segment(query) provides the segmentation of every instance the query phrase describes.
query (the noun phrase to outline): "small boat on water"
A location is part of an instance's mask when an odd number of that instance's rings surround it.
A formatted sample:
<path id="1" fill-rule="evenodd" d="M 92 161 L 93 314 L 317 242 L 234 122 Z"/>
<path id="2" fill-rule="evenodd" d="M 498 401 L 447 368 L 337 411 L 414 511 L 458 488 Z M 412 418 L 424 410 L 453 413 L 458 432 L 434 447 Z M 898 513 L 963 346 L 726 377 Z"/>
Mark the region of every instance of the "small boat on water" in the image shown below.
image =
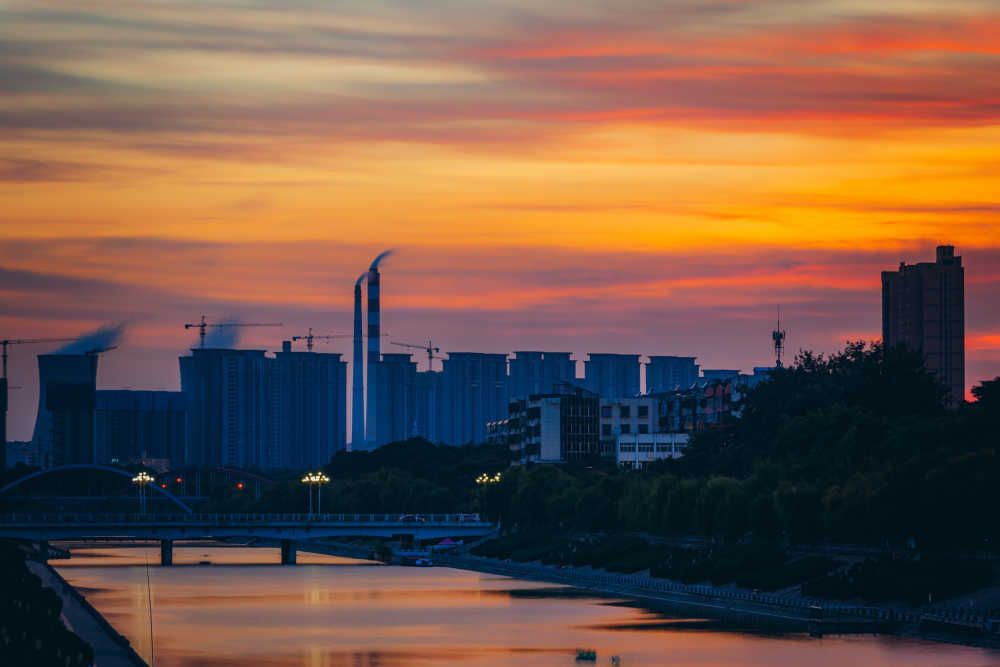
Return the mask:
<path id="1" fill-rule="evenodd" d="M 577 649 L 576 654 L 576 661 L 583 661 L 596 662 L 597 655 L 596 650 L 592 649 Z"/>

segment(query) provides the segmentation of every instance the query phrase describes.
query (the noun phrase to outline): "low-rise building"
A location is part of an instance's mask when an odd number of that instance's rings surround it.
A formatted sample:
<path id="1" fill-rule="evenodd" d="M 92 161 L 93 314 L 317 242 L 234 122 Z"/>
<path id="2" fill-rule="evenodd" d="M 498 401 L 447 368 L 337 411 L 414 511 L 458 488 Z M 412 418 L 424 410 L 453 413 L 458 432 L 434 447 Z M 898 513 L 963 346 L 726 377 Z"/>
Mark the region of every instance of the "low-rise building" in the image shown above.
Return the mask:
<path id="1" fill-rule="evenodd" d="M 691 435 L 687 433 L 651 433 L 643 435 L 636 434 L 630 435 L 619 435 L 616 442 L 616 461 L 619 466 L 640 469 L 651 461 L 681 458 L 686 448 Z"/>
<path id="2" fill-rule="evenodd" d="M 601 455 L 612 459 L 615 455 L 615 440 L 618 435 L 647 434 L 659 431 L 658 398 L 649 396 L 630 398 L 601 398 L 599 425 L 600 431 Z"/>
<path id="3" fill-rule="evenodd" d="M 725 381 L 703 382 L 688 390 L 657 395 L 659 402 L 659 431 L 666 433 L 692 432 L 719 424 L 728 416 L 739 416 L 743 394 L 742 384 L 731 379 Z"/>
<path id="4" fill-rule="evenodd" d="M 523 464 L 531 462 L 557 463 L 587 459 L 599 455 L 598 418 L 599 400 L 596 394 L 585 389 L 567 384 L 555 386 L 552 393 L 536 394 L 510 402 L 506 429 L 513 464 Z M 494 430 L 499 432 L 501 428 L 494 419 Z"/>

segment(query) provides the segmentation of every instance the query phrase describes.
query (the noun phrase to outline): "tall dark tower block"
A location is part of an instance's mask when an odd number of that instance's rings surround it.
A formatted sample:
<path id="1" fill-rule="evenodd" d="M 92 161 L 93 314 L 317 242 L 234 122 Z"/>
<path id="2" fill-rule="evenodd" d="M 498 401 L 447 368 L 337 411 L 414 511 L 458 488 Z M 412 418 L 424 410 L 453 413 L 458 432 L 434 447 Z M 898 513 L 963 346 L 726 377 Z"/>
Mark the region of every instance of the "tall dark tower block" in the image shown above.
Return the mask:
<path id="1" fill-rule="evenodd" d="M 378 418 L 377 407 L 377 388 L 376 369 L 380 359 L 380 275 L 374 262 L 368 274 L 368 345 L 367 368 L 367 391 L 366 448 L 373 448 L 377 440 L 376 426 Z"/>
<path id="2" fill-rule="evenodd" d="M 936 261 L 908 265 L 901 261 L 898 271 L 882 271 L 883 341 L 887 347 L 903 345 L 924 355 L 927 368 L 935 373 L 948 388 L 950 404 L 955 405 L 963 401 L 965 384 L 964 369 L 964 270 L 961 264 L 961 257 L 955 256 L 953 246 L 937 246 Z"/>
<path id="3" fill-rule="evenodd" d="M 95 394 L 96 396 L 97 354 L 49 354 L 38 356 L 39 378 L 39 403 L 33 439 L 38 450 L 44 467 L 68 464 L 91 463 L 101 462 L 96 447 Z"/>
<path id="4" fill-rule="evenodd" d="M 351 448 L 364 449 L 365 439 L 364 381 L 364 365 L 362 295 L 361 283 L 365 276 L 363 273 L 357 280 L 354 289 L 354 317 L 353 350 L 352 423 Z"/>

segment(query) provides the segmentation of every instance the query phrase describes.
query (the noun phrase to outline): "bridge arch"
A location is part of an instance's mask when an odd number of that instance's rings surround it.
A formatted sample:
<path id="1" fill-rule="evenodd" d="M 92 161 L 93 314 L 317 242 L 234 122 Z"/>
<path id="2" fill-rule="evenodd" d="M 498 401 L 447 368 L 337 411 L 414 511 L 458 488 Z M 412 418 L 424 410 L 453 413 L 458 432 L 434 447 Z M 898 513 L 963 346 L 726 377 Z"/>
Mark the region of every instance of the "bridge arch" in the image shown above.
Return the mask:
<path id="1" fill-rule="evenodd" d="M 9 483 L 0 488 L 1 494 L 23 483 L 35 478 L 52 473 L 67 470 L 96 470 L 114 473 L 132 480 L 133 474 L 120 468 L 98 464 L 67 464 L 45 469 L 28 474 Z M 151 484 L 146 488 L 152 488 L 173 502 L 187 513 L 193 513 L 193 510 L 177 497 L 168 491 L 155 484 Z"/>

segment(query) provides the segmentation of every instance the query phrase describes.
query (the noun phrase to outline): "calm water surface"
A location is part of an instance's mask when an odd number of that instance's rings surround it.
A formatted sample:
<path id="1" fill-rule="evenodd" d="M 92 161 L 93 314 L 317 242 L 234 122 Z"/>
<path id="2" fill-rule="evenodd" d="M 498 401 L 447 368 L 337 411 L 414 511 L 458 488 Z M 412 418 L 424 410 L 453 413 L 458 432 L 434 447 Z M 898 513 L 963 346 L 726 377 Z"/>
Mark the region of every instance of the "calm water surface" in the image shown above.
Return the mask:
<path id="1" fill-rule="evenodd" d="M 610 664 L 611 655 L 620 655 L 622 665 L 670 665 L 675 667 L 762 666 L 866 667 L 871 666 L 1000 666 L 1000 652 L 893 637 L 850 636 L 815 639 L 800 635 L 767 636 L 726 630 L 704 620 L 667 617 L 615 600 L 545 584 L 445 568 L 402 568 L 299 552 L 297 566 L 280 566 L 277 548 L 174 547 L 175 567 L 160 568 L 158 547 L 75 549 L 70 561 L 53 561 L 61 572 L 148 660 L 150 640 L 145 561 L 149 561 L 156 665 L 177 667 L 234 666 L 248 667 L 301 666 L 536 665 L 581 665 L 574 660 L 576 647 L 597 649 L 597 664 Z"/>

